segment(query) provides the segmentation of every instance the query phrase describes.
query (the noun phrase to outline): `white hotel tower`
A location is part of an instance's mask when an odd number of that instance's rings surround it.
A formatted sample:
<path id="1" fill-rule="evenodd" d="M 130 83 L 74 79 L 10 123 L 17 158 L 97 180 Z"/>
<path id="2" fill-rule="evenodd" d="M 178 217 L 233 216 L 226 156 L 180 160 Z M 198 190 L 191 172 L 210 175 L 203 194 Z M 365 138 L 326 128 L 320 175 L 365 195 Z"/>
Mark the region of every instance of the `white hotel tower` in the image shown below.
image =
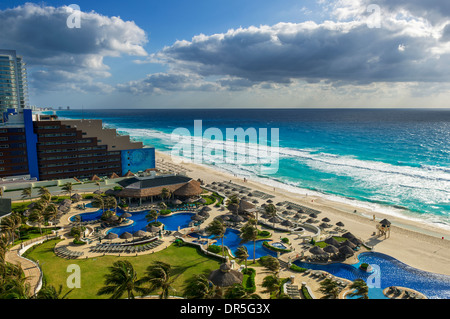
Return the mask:
<path id="1" fill-rule="evenodd" d="M 9 109 L 16 109 L 18 113 L 22 113 L 28 102 L 27 83 L 27 75 L 25 65 L 21 56 L 17 56 L 15 50 L 6 50 L 0 49 L 0 115 L 7 111 Z"/>

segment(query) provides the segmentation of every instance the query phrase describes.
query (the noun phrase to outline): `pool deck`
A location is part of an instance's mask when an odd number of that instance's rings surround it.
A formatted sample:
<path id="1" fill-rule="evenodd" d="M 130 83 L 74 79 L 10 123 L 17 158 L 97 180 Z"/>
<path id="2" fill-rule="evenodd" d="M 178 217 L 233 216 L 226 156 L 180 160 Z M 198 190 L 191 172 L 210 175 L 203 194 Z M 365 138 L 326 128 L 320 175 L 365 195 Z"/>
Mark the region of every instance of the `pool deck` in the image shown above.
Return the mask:
<path id="1" fill-rule="evenodd" d="M 321 276 L 314 275 L 313 272 L 307 273 L 301 273 L 295 272 L 287 268 L 287 265 L 297 259 L 304 259 L 312 255 L 308 251 L 312 246 L 309 242 L 309 238 L 315 234 L 306 230 L 303 237 L 296 234 L 286 232 L 279 229 L 271 229 L 269 225 L 262 226 L 258 224 L 258 228 L 270 231 L 272 235 L 268 240 L 270 241 L 281 242 L 281 238 L 289 238 L 289 244 L 283 243 L 288 248 L 293 250 L 289 253 L 280 254 L 280 261 L 282 265 L 278 276 L 293 278 L 294 284 L 300 287 L 304 284 L 313 292 L 315 298 L 319 298 L 323 296 L 319 291 L 321 281 L 327 278 L 333 278 L 343 283 L 349 284 L 351 282 L 345 279 L 335 277 L 326 272 Z M 146 251 L 135 253 L 114 253 L 110 252 L 106 253 L 92 252 L 91 248 L 100 242 L 97 237 L 91 244 L 81 245 L 73 245 L 73 238 L 68 234 L 73 225 L 70 221 L 71 217 L 78 214 L 89 213 L 97 211 L 97 208 L 88 207 L 83 210 L 76 208 L 78 203 L 73 203 L 71 207 L 70 211 L 62 217 L 58 226 L 62 227 L 62 230 L 58 232 L 62 241 L 57 244 L 55 248 L 64 248 L 70 251 L 82 253 L 79 258 L 93 258 L 106 255 L 127 256 L 136 256 L 154 253 L 163 250 L 173 243 L 176 238 L 174 235 L 181 236 L 187 241 L 193 241 L 197 238 L 186 236 L 193 231 L 191 227 L 182 229 L 178 232 L 172 232 L 171 235 L 159 237 L 163 244 Z M 269 294 L 265 293 L 262 284 L 264 277 L 272 273 L 263 267 L 254 267 L 256 271 L 256 280 L 257 289 L 256 293 L 260 294 L 264 298 L 269 298 Z M 203 230 L 214 218 L 228 212 L 211 205 L 212 210 L 208 212 L 211 215 L 198 227 L 193 228 Z M 362 248 L 358 253 L 344 261 L 345 263 L 352 264 L 357 262 L 357 254 L 368 250 Z M 98 224 L 86 225 L 88 239 L 94 232 L 94 228 L 100 225 Z M 101 243 L 125 243 L 125 240 L 118 238 L 111 240 L 102 240 Z M 336 234 L 325 231 L 321 233 L 320 240 Z M 341 292 L 340 296 L 345 297 L 345 287 Z M 101 230 L 104 236 L 109 228 L 108 228 Z M 244 224 L 240 223 L 235 225 L 237 229 Z M 210 240 L 209 244 L 215 243 Z"/>

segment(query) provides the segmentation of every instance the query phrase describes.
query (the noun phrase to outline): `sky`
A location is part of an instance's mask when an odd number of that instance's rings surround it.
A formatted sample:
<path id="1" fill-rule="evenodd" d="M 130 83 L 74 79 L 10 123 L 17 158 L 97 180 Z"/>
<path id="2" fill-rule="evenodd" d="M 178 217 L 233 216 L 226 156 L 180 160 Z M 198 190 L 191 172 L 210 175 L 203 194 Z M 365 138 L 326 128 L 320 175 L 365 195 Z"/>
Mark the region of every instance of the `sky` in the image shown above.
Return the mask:
<path id="1" fill-rule="evenodd" d="M 36 2 L 1 0 L 0 5 L 0 49 L 13 49 L 26 60 L 28 73 L 29 103 L 38 107 L 105 108 L 362 108 L 405 108 L 409 107 L 448 108 L 450 99 L 450 2 L 446 0 L 276 0 L 189 0 L 135 0 L 119 1 L 91 0 L 66 3 L 60 0 Z"/>

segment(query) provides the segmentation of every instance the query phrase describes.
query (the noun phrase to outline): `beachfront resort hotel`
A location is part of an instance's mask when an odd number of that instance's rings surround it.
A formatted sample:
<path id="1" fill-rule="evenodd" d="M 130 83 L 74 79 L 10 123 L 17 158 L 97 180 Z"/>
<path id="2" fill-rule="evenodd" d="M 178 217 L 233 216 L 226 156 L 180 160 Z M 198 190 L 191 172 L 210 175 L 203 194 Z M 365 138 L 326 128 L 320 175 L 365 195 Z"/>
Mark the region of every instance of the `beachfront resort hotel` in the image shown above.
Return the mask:
<path id="1" fill-rule="evenodd" d="M 12 177 L 16 179 L 54 180 L 68 178 L 86 179 L 95 176 L 110 176 L 114 174 L 124 177 L 129 171 L 134 172 L 155 168 L 155 148 L 144 146 L 142 142 L 132 141 L 129 136 L 119 134 L 115 129 L 103 127 L 102 120 L 94 119 L 86 119 L 72 120 L 60 119 L 55 115 L 33 114 L 32 109 L 7 109 L 3 114 L 3 121 L 0 125 L 0 177 Z"/>

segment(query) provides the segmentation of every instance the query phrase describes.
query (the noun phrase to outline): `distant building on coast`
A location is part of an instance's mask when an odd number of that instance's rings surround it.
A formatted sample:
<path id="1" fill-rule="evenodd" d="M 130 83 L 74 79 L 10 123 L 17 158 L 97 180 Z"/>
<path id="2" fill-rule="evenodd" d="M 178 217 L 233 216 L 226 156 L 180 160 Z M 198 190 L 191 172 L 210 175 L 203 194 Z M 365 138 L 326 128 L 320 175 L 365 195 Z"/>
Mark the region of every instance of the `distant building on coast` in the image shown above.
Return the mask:
<path id="1" fill-rule="evenodd" d="M 19 112 L 25 108 L 27 104 L 28 95 L 27 90 L 27 75 L 24 61 L 21 56 L 18 56 L 14 50 L 6 50 L 0 49 L 0 113 L 6 112 L 9 109 L 15 109 Z"/>

